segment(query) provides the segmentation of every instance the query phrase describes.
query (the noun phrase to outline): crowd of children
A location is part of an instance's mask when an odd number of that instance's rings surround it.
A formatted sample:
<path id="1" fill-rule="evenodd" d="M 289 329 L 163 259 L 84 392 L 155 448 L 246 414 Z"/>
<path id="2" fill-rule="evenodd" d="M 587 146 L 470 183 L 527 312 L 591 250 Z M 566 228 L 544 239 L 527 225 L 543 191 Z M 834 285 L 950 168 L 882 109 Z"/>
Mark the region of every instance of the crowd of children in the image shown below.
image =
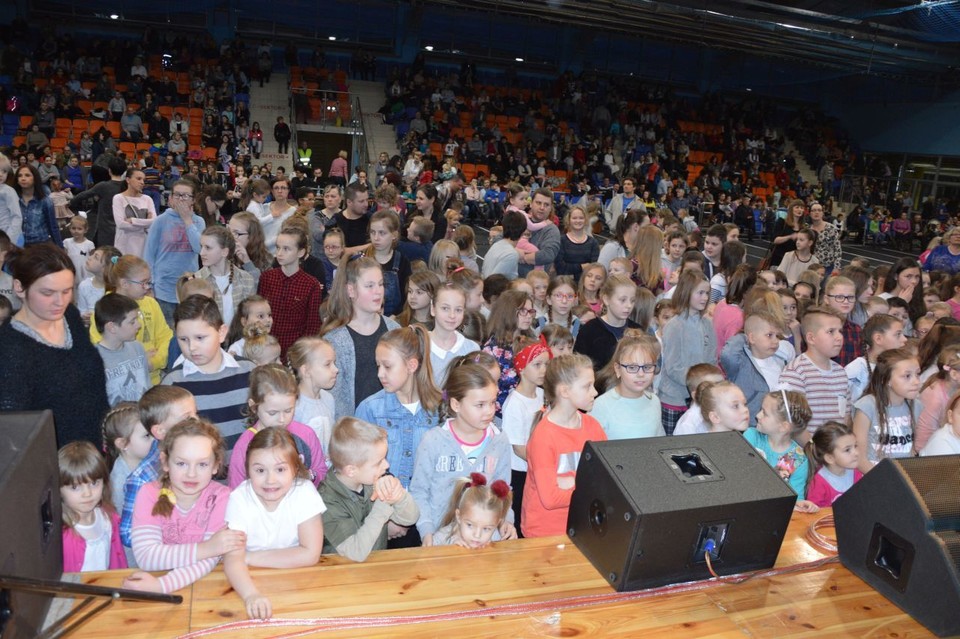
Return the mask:
<path id="1" fill-rule="evenodd" d="M 429 243 L 428 210 L 404 224 L 393 207 L 372 214 L 362 246 L 337 227 L 339 192 L 307 221 L 297 212 L 277 224 L 272 255 L 256 215 L 236 214 L 226 227 L 196 225 L 185 203 L 162 214 L 148 232 L 145 260 L 104 245 L 88 252 L 82 265 L 88 276 L 76 286 L 79 310 L 104 363 L 109 411 L 103 418 L 103 442 L 69 442 L 60 450 L 64 550 L 68 571 L 138 566 L 125 586 L 170 593 L 204 576 L 222 559 L 227 577 L 252 617 L 269 618 L 274 608 L 249 573 L 249 566 L 286 568 L 314 565 L 325 552 L 363 561 L 375 549 L 446 544 L 478 549 L 503 539 L 564 534 L 580 453 L 586 441 L 738 431 L 797 494 L 797 510 L 824 508 L 884 458 L 960 452 L 960 280 L 923 272 L 912 258 L 872 270 L 861 258 L 826 278 L 812 253 L 818 234 L 801 228 L 776 271 L 748 266 L 736 229 L 718 225 L 692 233 L 667 211 L 652 226 L 646 213 L 628 212 L 617 223 L 617 239 L 562 273 L 533 268 L 525 278 L 480 274 L 471 232 Z M 182 277 L 162 254 L 197 244 L 195 272 Z M 579 208 L 566 217 L 573 237 L 582 240 L 584 215 Z M 180 236 L 178 248 L 153 237 L 164 223 Z M 521 213 L 529 195 L 519 188 L 508 212 Z M 362 194 L 348 188 L 347 207 L 355 206 Z M 178 202 L 192 194 L 180 188 Z"/>

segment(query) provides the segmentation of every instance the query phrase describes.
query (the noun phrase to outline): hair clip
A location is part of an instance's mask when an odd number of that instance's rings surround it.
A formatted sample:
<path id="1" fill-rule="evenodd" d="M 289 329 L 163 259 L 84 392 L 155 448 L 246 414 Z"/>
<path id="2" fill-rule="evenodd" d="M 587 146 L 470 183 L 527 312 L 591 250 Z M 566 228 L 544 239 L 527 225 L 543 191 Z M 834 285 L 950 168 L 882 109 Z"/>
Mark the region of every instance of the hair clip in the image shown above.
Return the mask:
<path id="1" fill-rule="evenodd" d="M 176 505 L 176 496 L 171 488 L 162 488 L 159 493 L 159 498 L 166 498 L 172 505 Z"/>
<path id="2" fill-rule="evenodd" d="M 470 480 L 469 487 L 481 487 L 486 485 L 487 483 L 486 477 L 483 474 L 474 472 L 470 474 Z"/>
<path id="3" fill-rule="evenodd" d="M 364 252 L 359 252 L 352 254 L 349 259 L 349 261 L 353 261 L 361 258 L 364 256 Z"/>
<path id="4" fill-rule="evenodd" d="M 454 274 L 465 270 L 466 268 L 465 266 L 461 266 L 456 268 L 451 271 L 451 274 Z"/>
<path id="5" fill-rule="evenodd" d="M 449 400 L 448 394 L 446 390 L 443 390 L 441 394 L 442 398 L 442 399 L 444 402 L 448 402 Z"/>
<path id="6" fill-rule="evenodd" d="M 116 264 L 118 261 L 119 257 L 117 256 L 113 256 L 110 258 L 111 264 Z"/>
<path id="7" fill-rule="evenodd" d="M 787 398 L 785 389 L 781 389 L 781 394 L 783 399 L 785 410 L 787 417 L 787 421 L 792 424 L 792 416 L 790 410 L 789 402 Z"/>
<path id="8" fill-rule="evenodd" d="M 490 486 L 491 491 L 501 500 L 506 499 L 510 493 L 510 486 L 503 480 L 495 480 Z"/>
<path id="9" fill-rule="evenodd" d="M 479 353 L 473 358 L 474 363 L 480 364 L 481 359 L 481 355 Z"/>

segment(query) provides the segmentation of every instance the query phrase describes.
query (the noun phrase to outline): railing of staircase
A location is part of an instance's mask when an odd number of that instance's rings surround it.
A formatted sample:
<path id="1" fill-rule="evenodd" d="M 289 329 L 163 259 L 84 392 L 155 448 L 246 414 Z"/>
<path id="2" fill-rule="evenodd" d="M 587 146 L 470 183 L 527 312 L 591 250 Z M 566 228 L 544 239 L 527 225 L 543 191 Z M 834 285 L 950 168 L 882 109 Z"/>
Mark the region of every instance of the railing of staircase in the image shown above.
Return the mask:
<path id="1" fill-rule="evenodd" d="M 351 133 L 354 137 L 353 152 L 353 166 L 360 167 L 368 172 L 368 181 L 372 177 L 369 172 L 370 168 L 368 142 L 365 129 L 364 120 L 359 98 L 353 96 L 353 118 L 351 124 Z"/>

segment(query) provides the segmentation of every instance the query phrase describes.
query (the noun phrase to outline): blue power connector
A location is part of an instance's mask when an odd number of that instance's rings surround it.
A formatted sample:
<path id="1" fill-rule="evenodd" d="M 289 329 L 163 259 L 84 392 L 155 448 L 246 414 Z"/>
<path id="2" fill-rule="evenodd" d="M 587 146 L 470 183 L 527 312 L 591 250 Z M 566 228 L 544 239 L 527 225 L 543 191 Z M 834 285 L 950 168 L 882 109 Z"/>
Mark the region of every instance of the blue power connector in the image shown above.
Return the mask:
<path id="1" fill-rule="evenodd" d="M 712 554 L 716 546 L 714 539 L 710 539 L 705 542 L 704 547 L 704 552 Z"/>

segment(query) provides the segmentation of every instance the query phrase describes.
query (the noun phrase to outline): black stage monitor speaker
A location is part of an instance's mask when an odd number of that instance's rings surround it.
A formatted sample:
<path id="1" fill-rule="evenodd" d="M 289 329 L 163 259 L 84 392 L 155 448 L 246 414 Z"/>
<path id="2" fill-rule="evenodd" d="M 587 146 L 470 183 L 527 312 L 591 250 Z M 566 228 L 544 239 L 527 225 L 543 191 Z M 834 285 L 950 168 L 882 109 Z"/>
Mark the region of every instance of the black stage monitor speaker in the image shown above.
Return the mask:
<path id="1" fill-rule="evenodd" d="M 846 567 L 919 622 L 939 636 L 960 635 L 960 460 L 960 456 L 884 459 L 833 504 L 839 555 Z"/>
<path id="2" fill-rule="evenodd" d="M 796 502 L 796 494 L 738 432 L 587 443 L 580 460 L 568 518 L 568 534 L 581 551 L 619 592 L 710 578 L 704 553 L 709 552 L 714 571 L 722 575 L 767 568 L 774 565 Z"/>
<path id="3" fill-rule="evenodd" d="M 31 578 L 58 579 L 62 576 L 62 551 L 61 510 L 56 442 L 53 417 L 50 411 L 37 412 L 0 413 L 0 502 L 3 512 L 0 528 L 0 574 Z M 0 638 L 5 639 L 22 639 L 38 636 L 51 600 L 50 596 L 3 590 L 0 594 Z"/>

